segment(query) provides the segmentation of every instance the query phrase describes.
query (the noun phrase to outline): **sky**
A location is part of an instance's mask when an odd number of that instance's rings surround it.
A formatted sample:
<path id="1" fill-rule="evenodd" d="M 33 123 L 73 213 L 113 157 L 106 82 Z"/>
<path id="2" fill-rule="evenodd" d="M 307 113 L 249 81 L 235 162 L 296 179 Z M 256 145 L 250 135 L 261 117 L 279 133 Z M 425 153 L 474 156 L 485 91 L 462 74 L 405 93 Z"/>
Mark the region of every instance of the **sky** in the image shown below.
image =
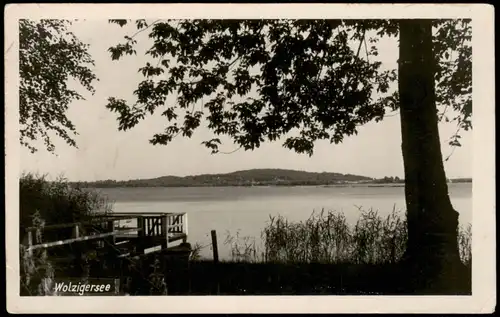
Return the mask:
<path id="1" fill-rule="evenodd" d="M 119 61 L 112 61 L 107 48 L 122 42 L 125 35 L 132 35 L 136 31 L 134 26 L 121 28 L 104 20 L 85 20 L 74 24 L 72 30 L 81 41 L 90 45 L 89 51 L 95 61 L 94 71 L 99 80 L 95 85 L 96 93 L 92 95 L 84 90 L 80 90 L 87 100 L 71 103 L 68 115 L 79 134 L 75 138 L 78 148 L 70 147 L 57 138 L 52 139 L 57 148 L 54 155 L 41 148 L 34 154 L 21 147 L 20 171 L 46 174 L 50 177 L 63 176 L 71 180 L 89 181 L 109 179 L 122 180 L 158 177 L 168 175 L 183 176 L 210 173 L 223 173 L 256 168 L 277 168 L 321 172 L 349 173 L 371 177 L 397 176 L 403 177 L 403 165 L 401 149 L 400 115 L 395 114 L 378 123 L 373 122 L 359 128 L 358 134 L 344 139 L 343 143 L 335 145 L 326 141 L 316 142 L 313 156 L 298 154 L 283 147 L 281 142 L 265 143 L 253 151 L 241 150 L 231 154 L 213 154 L 200 143 L 207 139 L 208 130 L 201 126 L 190 139 L 179 137 L 167 146 L 149 144 L 149 140 L 154 134 L 163 130 L 167 123 L 163 117 L 157 116 L 150 117 L 129 131 L 118 131 L 117 115 L 105 108 L 108 97 L 121 98 L 133 102 L 133 92 L 143 77 L 137 71 L 149 60 L 142 54 L 147 48 L 147 32 L 142 33 L 138 39 L 137 56 L 128 56 Z M 444 164 L 448 178 L 472 176 L 472 132 L 462 132 L 462 146 L 454 149 L 448 145 L 446 140 L 456 131 L 456 124 L 440 123 L 440 130 L 443 156 L 453 155 Z M 384 68 L 396 68 L 398 44 L 396 39 L 382 39 L 378 45 L 380 58 Z M 225 142 L 220 150 L 227 152 L 237 149 L 236 145 Z"/>

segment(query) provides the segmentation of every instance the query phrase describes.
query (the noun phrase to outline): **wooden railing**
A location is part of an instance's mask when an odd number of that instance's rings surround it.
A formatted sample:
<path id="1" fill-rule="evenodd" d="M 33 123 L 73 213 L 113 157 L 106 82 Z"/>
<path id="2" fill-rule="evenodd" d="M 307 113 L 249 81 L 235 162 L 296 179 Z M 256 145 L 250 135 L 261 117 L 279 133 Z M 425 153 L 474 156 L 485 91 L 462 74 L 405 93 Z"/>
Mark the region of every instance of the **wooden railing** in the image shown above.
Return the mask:
<path id="1" fill-rule="evenodd" d="M 187 235 L 188 233 L 187 218 L 187 214 L 185 213 L 182 213 L 178 214 L 171 214 L 166 218 L 167 222 L 167 232 L 170 233 L 183 233 Z"/>
<path id="2" fill-rule="evenodd" d="M 137 250 L 141 254 L 148 245 L 160 242 L 163 248 L 167 248 L 170 242 L 178 240 L 187 241 L 188 228 L 187 217 L 187 213 L 142 213 L 138 214 L 122 213 L 111 213 L 113 214 L 99 216 L 89 221 L 51 225 L 45 226 L 41 228 L 31 227 L 26 229 L 27 239 L 24 243 L 27 247 L 26 251 L 31 252 L 36 249 L 43 248 L 48 248 L 86 241 L 95 240 L 105 240 L 114 245 L 116 237 L 121 237 L 136 238 Z M 38 229 L 44 232 L 57 231 L 57 241 L 39 241 L 35 244 L 34 237 Z M 135 227 L 120 226 L 125 220 L 136 220 L 137 226 Z"/>
<path id="3" fill-rule="evenodd" d="M 124 219 L 118 219 L 119 221 L 127 219 L 137 219 L 137 228 L 144 228 L 144 236 L 163 236 L 167 233 L 174 234 L 188 234 L 188 230 L 187 213 L 142 213 L 139 215 L 134 215 L 134 217 L 130 218 L 130 214 L 113 214 Z"/>

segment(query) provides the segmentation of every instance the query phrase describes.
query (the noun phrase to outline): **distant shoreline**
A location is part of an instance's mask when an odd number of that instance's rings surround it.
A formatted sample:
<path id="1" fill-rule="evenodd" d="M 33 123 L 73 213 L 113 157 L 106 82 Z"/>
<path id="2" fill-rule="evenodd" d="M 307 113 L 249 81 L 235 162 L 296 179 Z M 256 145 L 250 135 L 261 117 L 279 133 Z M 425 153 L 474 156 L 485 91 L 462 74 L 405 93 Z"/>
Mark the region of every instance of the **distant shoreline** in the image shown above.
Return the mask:
<path id="1" fill-rule="evenodd" d="M 224 187 L 252 187 L 257 188 L 280 187 L 310 187 L 331 188 L 354 187 L 386 187 L 384 188 L 393 187 L 405 187 L 404 183 L 349 183 L 345 184 L 334 184 L 316 185 L 318 184 L 310 185 L 201 185 L 179 186 L 172 186 L 174 185 L 166 186 L 128 186 L 124 185 L 118 186 L 84 186 L 83 188 L 95 189 L 124 188 L 204 188 L 215 187 L 219 188 Z M 454 184 L 469 184 L 473 182 L 452 182 L 447 185 Z"/>
<path id="2" fill-rule="evenodd" d="M 222 174 L 205 174 L 185 176 L 165 176 L 147 179 L 136 179 L 121 181 L 107 179 L 109 180 L 92 181 L 88 182 L 78 181 L 68 182 L 74 186 L 92 188 L 112 188 L 135 187 L 246 187 L 267 186 L 280 187 L 313 186 L 341 187 L 350 186 L 368 186 L 375 187 L 404 186 L 404 180 L 398 177 L 388 176 L 381 178 L 375 178 L 358 175 L 329 172 L 312 172 L 282 169 L 251 169 Z M 469 178 L 457 178 L 450 180 L 454 182 L 464 182 L 473 181 Z"/>

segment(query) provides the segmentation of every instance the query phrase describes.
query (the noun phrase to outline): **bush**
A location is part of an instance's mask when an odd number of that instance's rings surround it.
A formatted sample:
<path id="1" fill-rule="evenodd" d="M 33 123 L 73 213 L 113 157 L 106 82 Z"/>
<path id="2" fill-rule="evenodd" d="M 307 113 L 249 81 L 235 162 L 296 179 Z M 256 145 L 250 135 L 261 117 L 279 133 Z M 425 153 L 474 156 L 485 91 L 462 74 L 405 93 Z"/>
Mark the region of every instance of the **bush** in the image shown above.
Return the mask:
<path id="1" fill-rule="evenodd" d="M 112 205 L 103 197 L 95 191 L 87 189 L 75 187 L 71 187 L 66 179 L 60 177 L 54 181 L 47 180 L 45 175 L 35 175 L 28 173 L 21 176 L 19 185 L 20 205 L 20 236 L 21 242 L 24 237 L 26 228 L 32 226 L 32 217 L 38 210 L 40 219 L 41 218 L 46 226 L 56 224 L 78 222 L 87 220 L 92 216 L 109 213 L 112 209 Z"/>
<path id="2" fill-rule="evenodd" d="M 59 229 L 48 231 L 43 230 L 45 226 L 50 225 L 85 221 L 96 215 L 110 213 L 112 205 L 107 200 L 96 192 L 86 189 L 71 187 L 65 179 L 61 177 L 54 181 L 48 181 L 45 176 L 29 174 L 23 174 L 20 179 L 19 187 L 20 205 L 19 233 L 20 239 L 21 295 L 50 295 L 49 283 L 53 280 L 56 268 L 48 259 L 47 249 L 38 249 L 31 252 L 26 252 L 27 237 L 26 228 L 34 227 L 33 243 L 37 244 L 48 241 L 56 241 L 71 234 L 72 228 Z"/>

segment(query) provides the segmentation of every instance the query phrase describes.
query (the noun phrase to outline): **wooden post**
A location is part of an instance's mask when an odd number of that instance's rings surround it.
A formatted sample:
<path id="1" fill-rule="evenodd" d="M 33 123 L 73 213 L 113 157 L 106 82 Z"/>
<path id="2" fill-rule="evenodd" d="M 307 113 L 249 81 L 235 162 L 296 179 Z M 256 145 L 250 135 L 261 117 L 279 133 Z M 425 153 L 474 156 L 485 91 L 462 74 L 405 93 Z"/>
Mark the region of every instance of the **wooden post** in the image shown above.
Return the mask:
<path id="1" fill-rule="evenodd" d="M 80 236 L 80 228 L 79 224 L 75 224 L 73 235 L 74 235 L 74 238 L 79 238 Z"/>
<path id="2" fill-rule="evenodd" d="M 145 237 L 147 233 L 146 231 L 145 220 L 143 216 L 138 216 L 137 219 L 138 229 L 139 227 L 136 249 L 136 253 L 139 255 L 144 254 L 144 251 Z"/>
<path id="3" fill-rule="evenodd" d="M 82 276 L 85 263 L 83 258 L 84 254 L 83 242 L 72 243 L 72 250 L 75 257 L 75 267 L 77 276 Z M 78 223 L 77 222 L 73 228 L 73 238 L 77 238 L 76 239 L 80 237 L 80 227 Z"/>
<path id="4" fill-rule="evenodd" d="M 216 230 L 212 230 L 211 233 L 212 241 L 212 245 L 213 253 L 214 263 L 218 263 L 219 262 L 218 251 L 217 241 Z"/>
<path id="5" fill-rule="evenodd" d="M 116 237 L 114 235 L 106 237 L 104 240 L 105 250 L 105 256 L 109 265 L 109 267 L 114 274 L 119 267 L 120 262 L 118 258 L 120 252 L 117 248 L 116 243 Z M 106 232 L 111 233 L 115 230 L 115 225 L 114 220 L 110 220 L 106 222 Z"/>
<path id="6" fill-rule="evenodd" d="M 166 214 L 161 218 L 162 224 L 162 233 L 163 237 L 162 249 L 167 249 L 168 247 L 168 215 Z"/>
<path id="7" fill-rule="evenodd" d="M 185 243 L 187 242 L 188 234 L 188 217 L 187 213 L 184 213 L 183 216 L 183 225 L 184 229 L 183 232 L 185 235 L 185 237 L 183 239 L 183 243 Z"/>
<path id="8" fill-rule="evenodd" d="M 219 274 L 219 267 L 218 262 L 219 264 L 218 248 L 217 243 L 216 230 L 211 230 L 212 244 L 214 263 L 214 268 L 215 272 L 214 276 L 216 285 L 216 294 L 220 294 Z"/>
<path id="9" fill-rule="evenodd" d="M 114 294 L 116 295 L 120 295 L 120 279 L 115 278 L 114 281 L 115 288 L 114 290 Z"/>
<path id="10" fill-rule="evenodd" d="M 154 222 L 155 230 L 154 229 L 155 234 L 153 235 L 157 236 L 161 236 L 162 227 L 162 222 L 163 218 L 160 216 L 159 216 L 155 218 Z"/>
<path id="11" fill-rule="evenodd" d="M 151 229 L 152 230 L 151 222 L 151 218 L 149 217 L 143 217 L 145 225 L 144 226 L 146 230 L 145 231 L 145 236 L 149 237 L 150 236 L 152 235 Z"/>

